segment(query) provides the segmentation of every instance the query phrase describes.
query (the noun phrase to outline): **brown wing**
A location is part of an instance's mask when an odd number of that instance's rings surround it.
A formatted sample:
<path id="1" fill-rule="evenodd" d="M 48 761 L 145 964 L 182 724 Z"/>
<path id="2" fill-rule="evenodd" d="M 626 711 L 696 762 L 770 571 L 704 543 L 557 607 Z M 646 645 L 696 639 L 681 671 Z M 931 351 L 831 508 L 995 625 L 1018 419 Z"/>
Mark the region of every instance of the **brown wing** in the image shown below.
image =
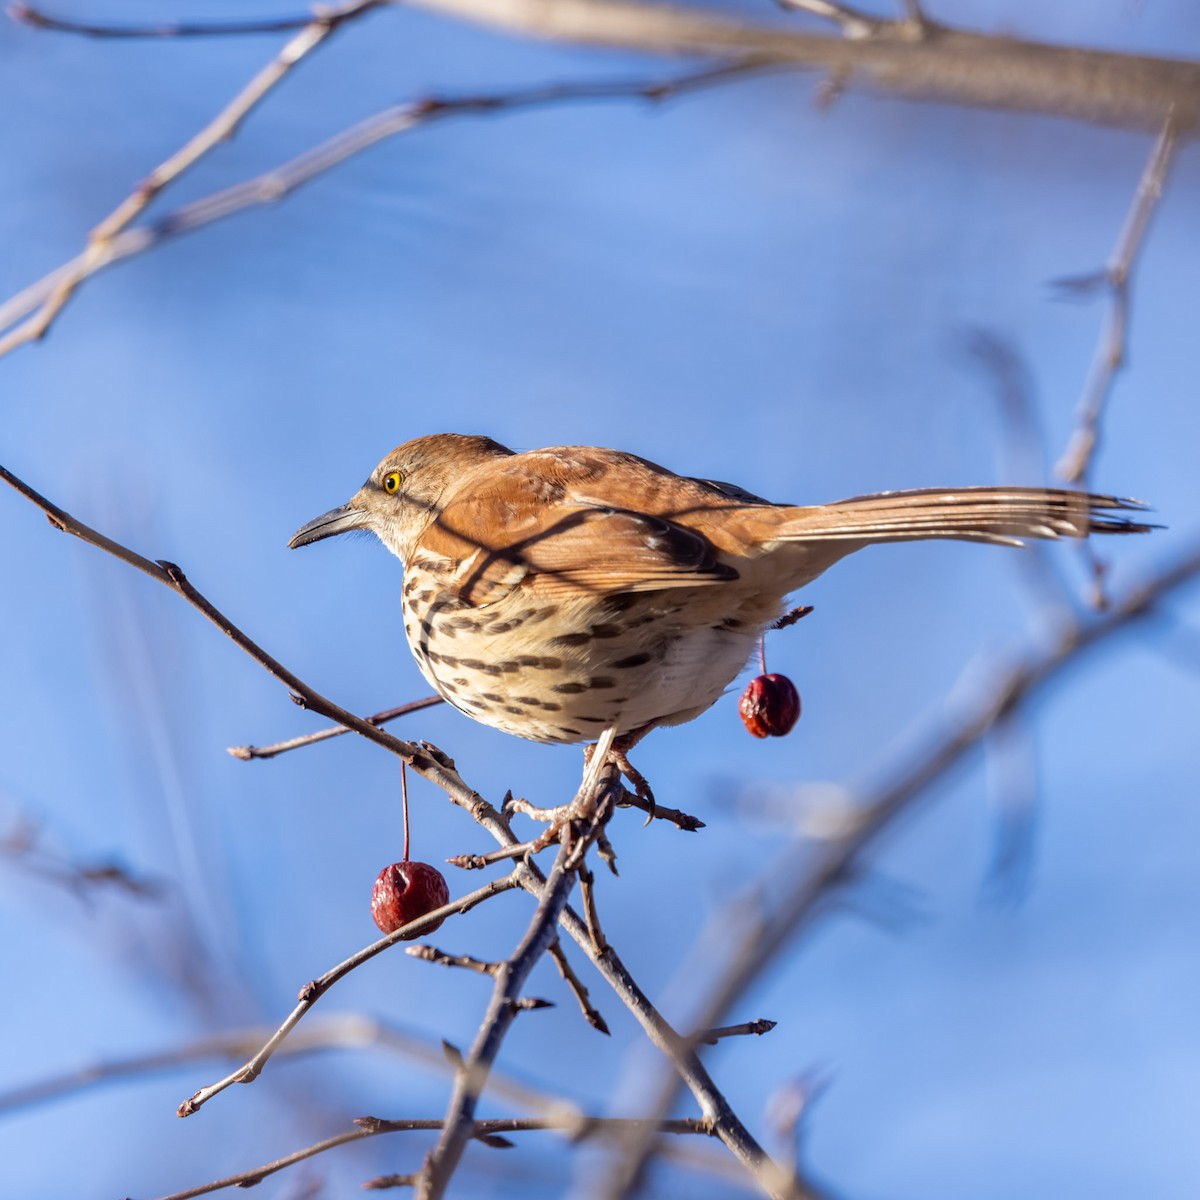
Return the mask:
<path id="1" fill-rule="evenodd" d="M 456 563 L 459 598 L 476 607 L 494 603 L 518 585 L 532 596 L 554 598 L 580 591 L 622 592 L 709 585 L 738 578 L 737 570 L 719 560 L 714 547 L 704 536 L 662 516 L 573 498 L 564 479 L 498 469 L 485 487 L 477 477 L 446 502 L 437 519 L 421 538 L 421 550 Z"/>

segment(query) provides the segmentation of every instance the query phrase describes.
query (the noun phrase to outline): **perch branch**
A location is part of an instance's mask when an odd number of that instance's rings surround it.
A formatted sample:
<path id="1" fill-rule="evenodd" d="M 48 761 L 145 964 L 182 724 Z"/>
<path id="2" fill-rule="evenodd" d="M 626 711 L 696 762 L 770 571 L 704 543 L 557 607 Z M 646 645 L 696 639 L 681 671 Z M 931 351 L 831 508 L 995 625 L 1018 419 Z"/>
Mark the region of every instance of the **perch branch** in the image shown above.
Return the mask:
<path id="1" fill-rule="evenodd" d="M 207 600 L 190 582 L 177 565 L 162 560 L 152 561 L 82 523 L 41 495 L 1 465 L 0 478 L 45 513 L 54 527 L 104 551 L 151 577 L 182 596 L 247 654 L 288 687 L 296 700 L 304 707 L 342 724 L 400 757 L 426 779 L 445 790 L 454 803 L 475 815 L 491 807 L 466 785 L 454 768 L 453 762 L 427 743 L 417 744 L 400 740 L 335 704 L 310 687 L 270 655 Z"/>

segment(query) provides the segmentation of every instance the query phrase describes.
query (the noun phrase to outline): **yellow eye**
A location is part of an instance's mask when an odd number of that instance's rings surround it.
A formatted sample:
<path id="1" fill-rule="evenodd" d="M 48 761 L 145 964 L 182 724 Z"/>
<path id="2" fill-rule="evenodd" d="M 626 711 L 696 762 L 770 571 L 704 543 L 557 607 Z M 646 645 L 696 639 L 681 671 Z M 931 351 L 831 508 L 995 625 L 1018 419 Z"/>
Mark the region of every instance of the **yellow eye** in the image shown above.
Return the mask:
<path id="1" fill-rule="evenodd" d="M 392 471 L 387 474 L 382 481 L 384 490 L 389 494 L 396 494 L 400 489 L 403 479 L 402 473 L 398 471 Z"/>

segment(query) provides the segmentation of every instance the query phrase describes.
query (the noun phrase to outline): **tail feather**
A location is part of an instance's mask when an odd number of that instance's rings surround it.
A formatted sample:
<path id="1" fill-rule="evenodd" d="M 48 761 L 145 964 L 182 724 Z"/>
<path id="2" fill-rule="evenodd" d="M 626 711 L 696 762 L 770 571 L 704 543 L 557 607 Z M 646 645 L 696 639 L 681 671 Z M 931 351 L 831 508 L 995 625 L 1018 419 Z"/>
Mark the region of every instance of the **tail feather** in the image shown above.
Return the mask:
<path id="1" fill-rule="evenodd" d="M 972 487 L 959 489 L 924 489 L 863 495 L 811 509 L 796 509 L 796 517 L 775 534 L 782 540 L 836 539 L 878 541 L 942 538 L 1021 546 L 1021 538 L 1083 538 L 1092 533 L 1144 533 L 1158 527 L 1121 514 L 1144 511 L 1147 506 L 1136 500 L 1063 489 L 1009 487 Z"/>

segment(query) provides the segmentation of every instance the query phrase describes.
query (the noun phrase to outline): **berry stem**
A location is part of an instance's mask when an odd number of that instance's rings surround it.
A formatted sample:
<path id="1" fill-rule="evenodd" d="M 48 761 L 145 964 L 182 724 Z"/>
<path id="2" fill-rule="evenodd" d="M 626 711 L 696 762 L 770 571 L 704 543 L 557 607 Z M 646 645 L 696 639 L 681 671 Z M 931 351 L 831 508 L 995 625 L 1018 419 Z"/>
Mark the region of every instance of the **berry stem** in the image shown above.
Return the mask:
<path id="1" fill-rule="evenodd" d="M 409 859 L 410 832 L 409 825 L 409 812 L 406 769 L 406 765 L 402 760 L 401 765 L 401 780 L 403 823 L 403 861 L 407 863 Z"/>
<path id="2" fill-rule="evenodd" d="M 765 635 L 760 635 L 759 644 L 759 656 L 761 673 L 765 675 L 767 672 L 765 657 Z"/>

